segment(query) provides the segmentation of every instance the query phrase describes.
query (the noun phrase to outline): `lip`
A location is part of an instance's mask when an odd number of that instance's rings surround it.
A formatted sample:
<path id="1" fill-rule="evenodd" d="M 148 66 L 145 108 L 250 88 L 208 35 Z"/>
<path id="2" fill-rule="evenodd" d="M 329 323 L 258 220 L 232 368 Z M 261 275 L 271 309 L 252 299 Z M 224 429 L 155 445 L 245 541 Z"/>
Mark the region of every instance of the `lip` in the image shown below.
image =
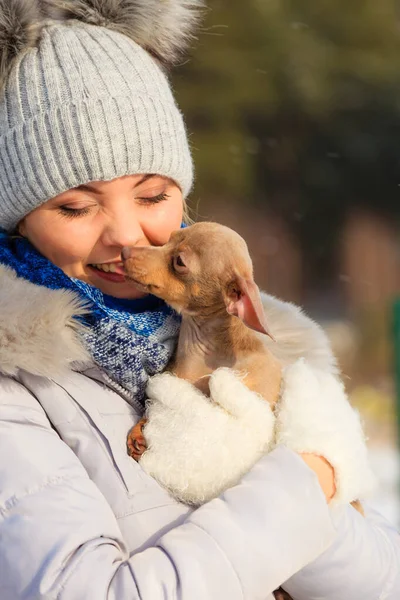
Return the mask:
<path id="1" fill-rule="evenodd" d="M 95 268 L 90 265 L 87 265 L 87 268 L 90 269 L 90 272 L 103 279 L 109 281 L 116 283 L 123 283 L 127 280 L 126 279 L 125 275 L 121 273 L 114 273 L 102 271 Z"/>

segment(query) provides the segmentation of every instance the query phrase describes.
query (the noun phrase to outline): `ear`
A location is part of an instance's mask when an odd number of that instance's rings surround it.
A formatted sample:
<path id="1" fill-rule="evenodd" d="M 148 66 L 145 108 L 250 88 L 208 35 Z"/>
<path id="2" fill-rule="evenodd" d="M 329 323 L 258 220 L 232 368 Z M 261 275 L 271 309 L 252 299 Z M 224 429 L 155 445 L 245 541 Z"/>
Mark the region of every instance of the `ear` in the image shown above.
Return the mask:
<path id="1" fill-rule="evenodd" d="M 25 218 L 23 218 L 18 224 L 16 228 L 17 235 L 22 237 L 26 237 L 26 231 L 25 222 Z"/>
<path id="2" fill-rule="evenodd" d="M 246 326 L 254 330 L 265 334 L 274 339 L 268 328 L 260 294 L 259 288 L 252 279 L 246 279 L 237 274 L 234 281 L 230 282 L 227 288 L 226 303 L 226 308 L 228 313 L 241 319 Z"/>

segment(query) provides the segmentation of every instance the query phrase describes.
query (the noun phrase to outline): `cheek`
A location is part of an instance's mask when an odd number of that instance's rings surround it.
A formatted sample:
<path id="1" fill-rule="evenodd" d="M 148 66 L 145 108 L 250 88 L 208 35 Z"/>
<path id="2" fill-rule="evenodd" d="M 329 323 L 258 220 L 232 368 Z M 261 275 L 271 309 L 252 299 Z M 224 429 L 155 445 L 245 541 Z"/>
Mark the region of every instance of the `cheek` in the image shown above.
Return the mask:
<path id="1" fill-rule="evenodd" d="M 149 210 L 142 222 L 143 229 L 151 244 L 156 245 L 163 245 L 167 243 L 172 232 L 180 228 L 183 216 L 183 202 L 180 193 L 178 198 L 172 198 L 168 202 L 160 203 L 153 212 Z"/>
<path id="2" fill-rule="evenodd" d="M 26 223 L 26 235 L 33 245 L 47 258 L 56 265 L 62 268 L 68 265 L 76 264 L 86 257 L 90 249 L 90 236 L 88 231 L 81 231 L 81 228 L 77 226 L 77 223 L 59 222 L 52 219 L 48 223 L 38 222 Z"/>

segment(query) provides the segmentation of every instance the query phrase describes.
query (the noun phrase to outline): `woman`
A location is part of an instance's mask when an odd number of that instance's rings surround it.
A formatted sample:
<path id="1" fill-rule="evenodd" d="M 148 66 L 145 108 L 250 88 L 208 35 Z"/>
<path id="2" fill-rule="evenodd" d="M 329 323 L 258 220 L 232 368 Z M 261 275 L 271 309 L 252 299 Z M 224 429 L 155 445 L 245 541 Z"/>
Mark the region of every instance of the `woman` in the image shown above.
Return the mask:
<path id="1" fill-rule="evenodd" d="M 181 222 L 192 179 L 192 166 L 183 122 L 160 64 L 173 62 L 196 19 L 193 2 L 157 2 L 119 4 L 111 0 L 62 2 L 63 12 L 48 12 L 57 2 L 38 7 L 14 1 L 2 4 L 5 43 L 2 49 L 3 91 L 0 103 L 0 224 L 4 232 L 0 240 L 0 507 L 0 595 L 2 600 L 53 598 L 61 600 L 180 598 L 184 600 L 269 598 L 281 584 L 296 599 L 395 599 L 400 591 L 400 546 L 396 532 L 378 515 L 367 509 L 365 519 L 347 503 L 362 494 L 369 475 L 360 423 L 344 398 L 342 387 L 333 375 L 334 361 L 322 332 L 296 309 L 266 296 L 265 303 L 282 355 L 289 364 L 275 425 L 278 446 L 253 467 L 238 485 L 194 511 L 176 502 L 125 453 L 126 434 L 142 415 L 148 376 L 163 370 L 173 351 L 179 324 L 173 312 L 112 272 L 124 246 L 164 244 Z M 189 383 L 176 379 L 172 393 L 188 406 L 193 390 Z M 227 434 L 240 436 L 241 421 L 227 415 Z M 154 401 L 166 402 L 161 375 L 153 391 Z M 307 394 L 295 396 L 299 379 L 306 383 Z M 190 440 L 190 425 L 182 415 L 182 427 Z M 215 406 L 206 400 L 211 424 Z M 164 431 L 172 448 L 175 432 Z M 14 58 L 6 55 L 11 47 L 20 49 Z M 240 394 L 240 383 L 232 372 L 231 379 Z M 168 407 L 179 415 L 179 402 Z M 295 362 L 303 354 L 310 364 Z M 295 334 L 299 346 L 290 346 Z"/>

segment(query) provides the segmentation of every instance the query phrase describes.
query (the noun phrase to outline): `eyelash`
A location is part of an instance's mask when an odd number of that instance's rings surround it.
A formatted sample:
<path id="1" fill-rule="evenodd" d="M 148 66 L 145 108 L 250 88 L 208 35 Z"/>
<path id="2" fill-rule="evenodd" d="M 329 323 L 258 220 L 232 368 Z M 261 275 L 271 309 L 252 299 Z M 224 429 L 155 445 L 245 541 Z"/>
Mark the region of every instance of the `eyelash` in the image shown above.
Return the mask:
<path id="1" fill-rule="evenodd" d="M 90 208 L 88 207 L 80 209 L 76 209 L 70 208 L 66 206 L 60 206 L 59 211 L 62 215 L 68 218 L 72 218 L 86 215 L 90 212 Z M 164 192 L 153 197 L 145 198 L 140 198 L 143 204 L 152 205 L 157 204 L 169 198 L 170 196 Z"/>
<path id="2" fill-rule="evenodd" d="M 59 206 L 59 211 L 62 215 L 67 217 L 68 218 L 72 218 L 85 215 L 89 213 L 90 209 L 88 208 L 79 209 L 75 209 L 69 208 L 65 206 Z"/>
<path id="3" fill-rule="evenodd" d="M 169 198 L 170 196 L 165 192 L 163 192 L 153 197 L 143 198 L 139 198 L 142 202 L 144 204 L 149 204 L 147 205 L 156 204 L 165 200 Z"/>

